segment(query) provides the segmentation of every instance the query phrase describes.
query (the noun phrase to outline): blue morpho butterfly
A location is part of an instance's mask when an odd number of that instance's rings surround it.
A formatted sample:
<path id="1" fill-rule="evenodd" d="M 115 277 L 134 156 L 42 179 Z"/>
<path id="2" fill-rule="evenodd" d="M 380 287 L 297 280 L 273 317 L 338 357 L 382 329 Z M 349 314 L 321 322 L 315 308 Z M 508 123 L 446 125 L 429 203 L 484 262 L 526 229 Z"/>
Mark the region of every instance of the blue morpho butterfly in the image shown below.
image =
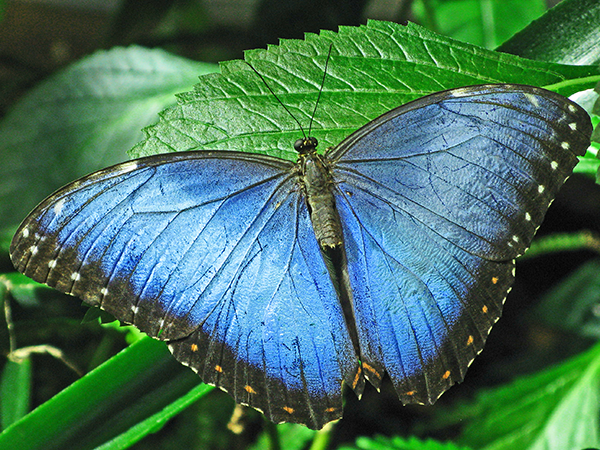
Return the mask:
<path id="1" fill-rule="evenodd" d="M 268 156 L 232 151 L 196 151 L 157 155 L 115 165 L 71 183 L 44 200 L 23 222 L 11 243 L 11 257 L 17 269 L 33 279 L 98 306 L 156 338 L 165 340 L 176 359 L 194 369 L 205 382 L 223 388 L 239 403 L 259 409 L 273 422 L 297 422 L 314 429 L 342 416 L 342 388 L 345 383 L 361 396 L 366 379 L 378 388 L 387 372 L 402 403 L 432 403 L 455 382 L 461 381 L 495 323 L 514 278 L 514 259 L 526 250 L 556 193 L 590 143 L 590 117 L 576 104 L 553 92 L 524 85 L 481 85 L 435 93 L 389 111 L 362 127 L 323 155 L 316 154 L 317 139 L 307 136 L 293 145 L 298 153 L 297 163 Z"/>

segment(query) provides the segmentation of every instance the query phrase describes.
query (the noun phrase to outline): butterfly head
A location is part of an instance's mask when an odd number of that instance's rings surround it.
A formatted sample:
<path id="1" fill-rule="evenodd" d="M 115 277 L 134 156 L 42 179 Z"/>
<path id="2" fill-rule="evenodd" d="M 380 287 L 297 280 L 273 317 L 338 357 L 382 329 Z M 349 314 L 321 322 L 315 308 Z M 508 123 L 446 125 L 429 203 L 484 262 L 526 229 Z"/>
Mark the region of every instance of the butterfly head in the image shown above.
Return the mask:
<path id="1" fill-rule="evenodd" d="M 311 137 L 304 137 L 295 141 L 294 145 L 294 149 L 301 155 L 305 155 L 314 152 L 318 144 L 317 138 Z"/>

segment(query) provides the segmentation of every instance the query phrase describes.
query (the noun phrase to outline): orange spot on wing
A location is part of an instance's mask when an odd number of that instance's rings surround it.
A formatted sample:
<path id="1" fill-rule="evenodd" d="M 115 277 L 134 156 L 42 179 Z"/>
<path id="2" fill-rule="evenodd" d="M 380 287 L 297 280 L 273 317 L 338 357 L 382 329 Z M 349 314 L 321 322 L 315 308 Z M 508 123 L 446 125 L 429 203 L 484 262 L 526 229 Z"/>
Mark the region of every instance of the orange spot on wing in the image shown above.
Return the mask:
<path id="1" fill-rule="evenodd" d="M 214 370 L 220 373 L 224 372 L 223 371 L 222 367 L 220 365 L 216 365 L 214 369 L 216 369 Z"/>
<path id="2" fill-rule="evenodd" d="M 405 395 L 411 396 L 415 395 L 416 391 L 412 390 L 413 391 L 409 391 L 405 392 Z"/>
<path id="3" fill-rule="evenodd" d="M 244 387 L 244 388 L 247 392 L 251 394 L 255 394 L 257 393 L 251 386 L 247 385 L 245 386 Z"/>
<path id="4" fill-rule="evenodd" d="M 199 348 L 198 349 L 198 345 L 194 343 L 195 344 L 192 344 L 190 348 L 191 348 L 192 352 L 197 352 Z"/>
<path id="5" fill-rule="evenodd" d="M 285 405 L 282 409 L 287 412 L 287 413 L 292 414 L 294 413 L 294 409 L 290 407 L 286 406 Z"/>
<path id="6" fill-rule="evenodd" d="M 472 335 L 470 335 L 467 340 L 467 345 L 472 345 L 474 341 L 474 339 Z"/>
<path id="7" fill-rule="evenodd" d="M 326 408 L 325 412 L 330 413 L 335 412 L 336 410 L 336 408 L 334 407 L 328 407 L 330 408 Z"/>
<path id="8" fill-rule="evenodd" d="M 366 363 L 362 363 L 362 366 L 365 370 L 374 375 L 378 378 L 381 379 L 382 377 L 382 375 L 373 367 Z"/>
<path id="9" fill-rule="evenodd" d="M 494 285 L 498 283 L 499 279 L 496 277 L 492 277 L 492 282 Z"/>
<path id="10" fill-rule="evenodd" d="M 450 371 L 446 371 L 442 376 L 443 377 L 441 378 L 445 380 L 449 378 L 451 373 Z"/>
<path id="11" fill-rule="evenodd" d="M 362 371 L 360 367 L 359 367 L 355 375 L 354 379 L 352 383 L 352 387 L 353 389 L 356 388 L 357 385 L 360 380 Z"/>
<path id="12" fill-rule="evenodd" d="M 485 304 L 482 309 L 483 313 L 486 314 L 487 314 L 488 310 L 487 306 Z"/>

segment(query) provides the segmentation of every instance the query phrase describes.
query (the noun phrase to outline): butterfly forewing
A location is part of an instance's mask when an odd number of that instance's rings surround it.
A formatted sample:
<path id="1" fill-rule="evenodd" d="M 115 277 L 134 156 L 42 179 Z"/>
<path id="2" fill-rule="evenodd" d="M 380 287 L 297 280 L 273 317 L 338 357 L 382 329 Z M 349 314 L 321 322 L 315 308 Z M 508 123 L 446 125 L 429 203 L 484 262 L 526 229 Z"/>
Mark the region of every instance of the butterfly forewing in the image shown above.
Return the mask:
<path id="1" fill-rule="evenodd" d="M 333 162 L 338 210 L 343 224 L 350 282 L 365 374 L 377 385 L 385 370 L 390 375 L 401 400 L 406 403 L 432 403 L 452 384 L 463 379 L 466 368 L 482 348 L 491 327 L 500 316 L 502 305 L 514 278 L 514 259 L 526 250 L 556 193 L 588 146 L 591 129 L 589 118 L 582 109 L 562 96 L 533 87 L 513 85 L 491 85 L 469 87 L 431 95 L 386 113 L 350 136 L 327 155 Z"/>
<path id="2" fill-rule="evenodd" d="M 208 153 L 197 154 L 158 156 L 130 162 L 101 171 L 67 186 L 46 200 L 23 222 L 11 246 L 12 259 L 18 269 L 34 279 L 82 298 L 89 303 L 98 304 L 121 319 L 142 327 L 149 334 L 156 335 L 160 327 L 163 335 L 170 335 L 170 330 L 160 326 L 161 315 L 174 308 L 186 309 L 180 299 L 189 296 L 189 287 L 177 286 L 167 275 L 194 272 L 205 277 L 196 281 L 195 286 L 206 285 L 210 276 L 233 250 L 235 239 L 244 233 L 247 222 L 225 221 L 223 216 L 234 211 L 244 217 L 250 210 L 253 218 L 279 184 L 287 166 L 283 161 L 276 160 L 270 165 L 254 163 L 229 164 L 225 153 L 217 157 Z M 201 260 L 192 263 L 187 257 L 200 242 L 204 244 L 206 251 Z M 231 198 L 244 198 L 254 200 L 232 208 Z M 178 330 L 172 336 L 185 335 L 188 330 Z M 230 240 L 223 239 L 225 230 L 230 233 Z M 175 302 L 174 297 L 183 293 L 187 294 Z"/>

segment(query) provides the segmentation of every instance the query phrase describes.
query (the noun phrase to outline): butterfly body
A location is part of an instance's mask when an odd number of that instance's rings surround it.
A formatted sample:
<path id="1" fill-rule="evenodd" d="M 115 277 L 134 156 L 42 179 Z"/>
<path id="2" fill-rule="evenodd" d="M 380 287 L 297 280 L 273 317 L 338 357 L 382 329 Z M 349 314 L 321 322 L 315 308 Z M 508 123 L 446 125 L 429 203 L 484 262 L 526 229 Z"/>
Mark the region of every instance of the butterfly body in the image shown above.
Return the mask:
<path id="1" fill-rule="evenodd" d="M 329 162 L 316 152 L 317 142 L 315 138 L 310 137 L 305 139 L 301 139 L 296 142 L 295 147 L 299 154 L 297 165 L 300 176 L 299 181 L 309 207 L 311 220 L 317 240 L 323 249 L 338 247 L 342 245 L 343 241 L 340 219 L 335 206 L 335 200 L 333 192 L 334 183 Z"/>
<path id="2" fill-rule="evenodd" d="M 378 388 L 387 372 L 403 403 L 432 403 L 451 385 L 462 380 L 468 366 L 483 347 L 491 326 L 495 323 L 514 278 L 514 259 L 527 249 L 549 205 L 589 144 L 591 125 L 586 112 L 562 96 L 538 88 L 515 85 L 485 85 L 452 90 L 430 95 L 395 109 L 370 122 L 321 156 L 315 152 L 316 141 L 300 140 L 298 162 L 240 152 L 202 151 L 153 156 L 105 169 L 66 186 L 41 203 L 21 225 L 11 245 L 11 257 L 17 269 L 36 280 L 82 298 L 166 342 L 177 360 L 193 368 L 204 381 L 228 391 L 238 402 L 259 409 L 275 422 L 299 422 L 316 429 L 342 415 L 342 385 L 347 384 L 360 396 L 366 379 Z M 343 251 L 342 265 L 331 275 L 321 253 L 329 248 Z M 340 282 L 342 294 L 337 292 L 332 277 Z"/>

